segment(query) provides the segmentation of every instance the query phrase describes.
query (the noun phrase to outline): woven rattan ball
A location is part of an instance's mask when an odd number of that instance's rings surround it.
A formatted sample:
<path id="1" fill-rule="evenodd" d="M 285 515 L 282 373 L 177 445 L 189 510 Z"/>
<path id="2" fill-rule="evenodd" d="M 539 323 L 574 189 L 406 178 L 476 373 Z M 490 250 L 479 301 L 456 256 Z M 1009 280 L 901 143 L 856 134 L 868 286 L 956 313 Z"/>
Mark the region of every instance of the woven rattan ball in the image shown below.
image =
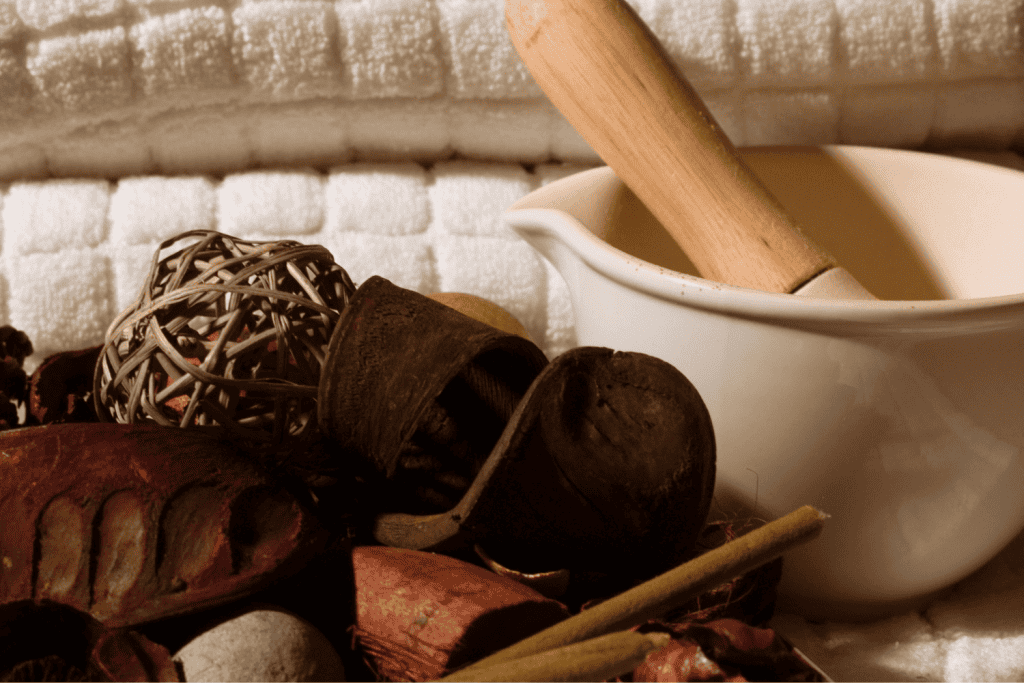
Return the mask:
<path id="1" fill-rule="evenodd" d="M 110 324 L 95 372 L 94 399 L 100 418 L 125 423 L 148 421 L 177 426 L 219 425 L 230 429 L 240 440 L 266 452 L 304 442 L 316 436 L 316 396 L 330 336 L 355 287 L 348 275 L 325 247 L 289 241 L 246 241 L 214 231 L 189 231 L 161 243 L 138 299 Z M 160 255 L 177 246 L 177 250 L 162 259 Z"/>

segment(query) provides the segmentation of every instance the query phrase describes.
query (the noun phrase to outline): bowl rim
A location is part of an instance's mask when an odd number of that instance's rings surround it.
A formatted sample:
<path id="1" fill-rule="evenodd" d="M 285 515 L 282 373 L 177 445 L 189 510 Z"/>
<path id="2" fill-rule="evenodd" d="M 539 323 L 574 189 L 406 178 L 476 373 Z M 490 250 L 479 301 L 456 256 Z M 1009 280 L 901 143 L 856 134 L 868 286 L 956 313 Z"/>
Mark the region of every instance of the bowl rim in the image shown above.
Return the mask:
<path id="1" fill-rule="evenodd" d="M 688 307 L 739 317 L 770 321 L 803 327 L 827 327 L 831 332 L 848 325 L 862 334 L 865 324 L 875 330 L 914 332 L 938 331 L 964 334 L 1024 325 L 1024 293 L 963 299 L 907 301 L 883 300 L 841 300 L 819 299 L 787 293 L 771 293 L 712 281 L 652 264 L 614 247 L 598 237 L 572 215 L 560 209 L 529 206 L 540 191 L 551 192 L 562 186 L 578 184 L 592 175 L 596 181 L 620 182 L 608 166 L 599 166 L 551 182 L 517 201 L 503 216 L 503 222 L 524 239 L 529 233 L 552 232 L 592 270 L 634 291 Z M 891 155 L 914 161 L 949 163 L 991 173 L 1008 174 L 1018 177 L 1024 187 L 1024 172 L 972 159 L 919 151 L 849 145 L 754 147 L 748 149 L 784 152 L 819 150 L 848 159 L 876 158 Z"/>

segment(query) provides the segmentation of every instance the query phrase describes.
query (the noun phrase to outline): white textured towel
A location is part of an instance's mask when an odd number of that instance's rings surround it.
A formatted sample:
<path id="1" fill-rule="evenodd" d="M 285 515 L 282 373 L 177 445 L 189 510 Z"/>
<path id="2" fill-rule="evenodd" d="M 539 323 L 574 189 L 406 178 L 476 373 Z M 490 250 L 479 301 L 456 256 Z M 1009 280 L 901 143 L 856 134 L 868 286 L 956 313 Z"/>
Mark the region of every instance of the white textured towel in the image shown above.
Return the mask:
<path id="1" fill-rule="evenodd" d="M 597 162 L 596 156 L 545 99 L 513 49 L 505 30 L 501 0 L 0 0 L 0 179 L 55 174 L 118 177 L 133 174 L 237 171 L 257 165 L 301 164 L 323 167 L 352 160 L 443 160 L 452 156 L 533 163 L 547 161 Z M 915 147 L 979 145 L 1002 148 L 1024 144 L 1024 38 L 1021 0 L 633 0 L 637 10 L 663 42 L 736 144 L 843 143 Z"/>
<path id="2" fill-rule="evenodd" d="M 428 168 L 412 161 L 351 163 L 325 171 L 291 168 L 257 170 L 230 174 L 219 180 L 206 175 L 134 176 L 113 181 L 86 178 L 13 181 L 2 194 L 0 267 L 4 296 L 0 316 L 28 334 L 37 348 L 32 363 L 50 353 L 100 343 L 108 321 L 135 300 L 159 242 L 188 229 L 214 229 L 247 239 L 289 239 L 326 245 L 358 284 L 375 273 L 418 292 L 461 291 L 487 296 L 513 313 L 548 354 L 554 356 L 573 345 L 573 321 L 564 282 L 531 248 L 499 223 L 500 215 L 511 203 L 542 184 L 584 167 L 549 163 L 528 171 L 522 165 L 465 161 L 442 161 Z"/>
<path id="3" fill-rule="evenodd" d="M 37 348 L 32 364 L 48 353 L 97 344 L 115 313 L 134 299 L 159 241 L 188 229 L 212 228 L 251 239 L 287 238 L 326 245 L 357 282 L 377 273 L 416 291 L 465 291 L 490 298 L 514 313 L 550 357 L 574 345 L 573 317 L 565 285 L 554 270 L 499 224 L 501 211 L 532 188 L 600 161 L 541 94 L 505 35 L 502 0 L 0 0 L 0 319 L 27 331 Z M 731 139 L 739 145 L 848 143 L 903 147 L 1024 149 L 1024 0 L 635 0 L 634 5 L 696 87 Z M 1024 539 L 1017 539 L 996 559 L 928 609 L 869 624 L 810 624 L 792 615 L 779 615 L 778 625 L 837 680 L 1023 680 L 1024 672 Z M 975 154 L 986 160 L 1024 169 L 1024 159 L 1006 151 Z"/>

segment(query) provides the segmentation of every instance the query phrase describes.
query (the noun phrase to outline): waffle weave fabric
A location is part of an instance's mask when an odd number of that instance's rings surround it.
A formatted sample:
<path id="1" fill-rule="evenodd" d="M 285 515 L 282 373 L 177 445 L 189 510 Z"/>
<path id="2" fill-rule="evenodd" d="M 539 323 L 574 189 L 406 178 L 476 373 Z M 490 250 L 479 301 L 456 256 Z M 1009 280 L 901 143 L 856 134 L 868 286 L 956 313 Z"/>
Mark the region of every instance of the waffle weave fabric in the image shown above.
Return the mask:
<path id="1" fill-rule="evenodd" d="M 514 51 L 505 29 L 501 0 L 0 0 L 0 178 L 236 171 L 253 167 L 295 163 L 322 166 L 353 160 L 441 160 L 452 156 L 529 163 L 553 160 L 596 163 L 597 157 L 545 98 Z M 908 147 L 951 146 L 1022 147 L 1024 127 L 1024 5 L 1018 0 L 633 0 L 633 4 L 704 99 L 736 145 L 845 143 Z"/>
<path id="2" fill-rule="evenodd" d="M 500 224 L 500 215 L 509 204 L 541 185 L 582 168 L 549 164 L 528 170 L 520 165 L 449 160 L 428 167 L 412 162 L 344 164 L 324 173 L 311 169 L 253 170 L 216 178 L 204 175 L 126 177 L 115 181 L 87 178 L 14 181 L 0 195 L 0 222 L 3 238 L 0 248 L 0 317 L 26 332 L 35 343 L 35 361 L 53 352 L 101 344 L 106 327 L 116 314 L 135 300 L 160 242 L 188 229 L 215 229 L 241 238 L 259 240 L 286 239 L 327 246 L 357 284 L 372 275 L 381 275 L 401 286 L 421 292 L 462 291 L 487 297 L 513 313 L 550 357 L 573 345 L 573 319 L 567 290 L 559 275 L 524 242 Z"/>

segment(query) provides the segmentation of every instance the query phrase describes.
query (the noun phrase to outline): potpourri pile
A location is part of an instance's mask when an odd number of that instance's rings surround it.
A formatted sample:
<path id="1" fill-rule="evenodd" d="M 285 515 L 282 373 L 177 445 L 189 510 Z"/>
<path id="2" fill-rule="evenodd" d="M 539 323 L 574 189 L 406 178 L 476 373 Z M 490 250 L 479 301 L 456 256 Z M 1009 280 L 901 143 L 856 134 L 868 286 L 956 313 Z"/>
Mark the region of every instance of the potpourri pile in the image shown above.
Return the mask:
<path id="1" fill-rule="evenodd" d="M 28 377 L 22 366 L 33 349 L 27 335 L 7 325 L 0 332 L 0 625 L 0 680 L 214 680 L 232 675 L 228 667 L 261 657 L 229 652 L 263 636 L 220 636 L 220 629 L 248 615 L 282 614 L 296 623 L 290 655 L 270 647 L 247 675 L 296 679 L 429 680 L 442 677 L 748 531 L 754 521 L 706 522 L 714 478 L 714 442 L 703 404 L 684 377 L 658 359 L 600 349 L 577 349 L 549 362 L 522 334 L 502 332 L 426 297 L 372 277 L 347 300 L 328 347 L 313 349 L 333 387 L 319 389 L 318 439 L 302 424 L 307 453 L 272 459 L 248 454 L 232 431 L 217 425 L 120 424 L 96 410 L 103 346 L 52 355 Z M 782 559 L 760 566 L 633 630 L 669 633 L 672 640 L 637 667 L 613 680 L 824 680 L 769 626 Z M 197 368 L 220 373 L 220 386 L 243 386 L 228 367 L 202 361 L 218 342 L 214 337 L 203 348 L 190 347 Z M 271 293 L 261 305 L 278 325 L 290 310 Z M 240 329 L 216 351 L 225 355 L 246 336 Z M 195 380 L 186 394 L 205 401 L 202 381 Z M 645 471 L 620 453 L 639 454 Z M 177 376 L 164 362 L 166 386 Z M 147 396 L 166 398 L 158 385 Z M 212 403 L 207 414 L 231 407 Z M 265 353 L 277 353 L 271 335 Z M 332 648 L 312 646 L 324 637 Z"/>

